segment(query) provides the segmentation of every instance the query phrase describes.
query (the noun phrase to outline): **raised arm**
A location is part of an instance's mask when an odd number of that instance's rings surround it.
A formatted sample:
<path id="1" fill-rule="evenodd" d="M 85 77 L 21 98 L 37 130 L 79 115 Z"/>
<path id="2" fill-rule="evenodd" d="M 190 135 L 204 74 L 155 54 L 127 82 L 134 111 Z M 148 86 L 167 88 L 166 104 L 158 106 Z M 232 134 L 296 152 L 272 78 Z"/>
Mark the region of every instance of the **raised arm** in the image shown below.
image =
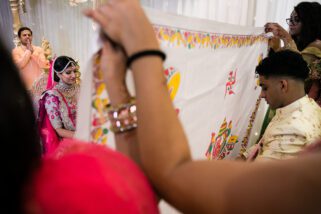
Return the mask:
<path id="1" fill-rule="evenodd" d="M 273 33 L 273 37 L 269 40 L 269 45 L 274 51 L 278 51 L 284 49 L 289 49 L 293 51 L 298 52 L 297 46 L 296 45 L 290 34 L 281 26 L 277 23 L 268 23 L 264 26 L 265 28 L 265 32 L 271 32 Z M 280 47 L 280 40 L 282 40 L 284 45 L 283 47 Z"/>
<path id="2" fill-rule="evenodd" d="M 163 74 L 162 61 L 158 56 L 147 56 L 133 62 L 132 67 L 134 78 L 137 97 L 138 135 L 142 160 L 146 169 L 156 169 L 154 170 L 147 170 L 148 174 L 156 180 L 163 181 L 159 174 L 167 174 L 175 167 L 186 160 L 190 160 L 191 158 L 185 135 L 177 117 L 167 90 L 165 78 Z M 117 29 L 119 23 L 107 22 L 106 16 L 118 16 L 115 11 L 118 10 L 126 20 L 122 25 L 126 25 L 123 29 L 129 30 L 131 35 L 123 34 L 121 35 L 119 31 L 114 31 L 115 35 L 110 35 L 117 39 L 115 42 L 127 43 L 124 46 L 128 56 L 143 50 L 159 49 L 159 45 L 155 37 L 154 32 L 143 11 L 137 3 L 137 1 L 121 1 L 118 3 L 110 4 L 88 14 L 101 24 L 103 29 L 108 26 L 108 28 Z M 133 20 L 132 14 L 128 17 L 126 14 L 128 3 L 137 13 Z M 135 29 L 138 22 L 140 27 L 138 31 Z M 133 39 L 135 42 L 129 41 Z M 155 149 L 155 153 L 151 151 Z"/>
<path id="3" fill-rule="evenodd" d="M 12 52 L 12 54 L 14 61 L 19 68 L 22 69 L 26 66 L 30 59 L 32 54 L 30 50 L 27 49 L 23 52 L 17 48 L 15 48 Z"/>
<path id="4" fill-rule="evenodd" d="M 108 41 L 103 41 L 103 46 L 101 52 L 101 61 L 100 68 L 104 73 L 104 80 L 108 93 L 111 107 L 116 108 L 121 105 L 125 104 L 130 103 L 131 97 L 129 92 L 125 81 L 126 71 L 125 58 L 126 60 L 125 54 L 122 49 L 118 48 L 113 48 Z M 137 131 L 135 129 L 120 133 L 115 133 L 116 149 L 127 156 L 134 160 L 138 165 L 141 165 L 138 146 L 137 137 Z"/>

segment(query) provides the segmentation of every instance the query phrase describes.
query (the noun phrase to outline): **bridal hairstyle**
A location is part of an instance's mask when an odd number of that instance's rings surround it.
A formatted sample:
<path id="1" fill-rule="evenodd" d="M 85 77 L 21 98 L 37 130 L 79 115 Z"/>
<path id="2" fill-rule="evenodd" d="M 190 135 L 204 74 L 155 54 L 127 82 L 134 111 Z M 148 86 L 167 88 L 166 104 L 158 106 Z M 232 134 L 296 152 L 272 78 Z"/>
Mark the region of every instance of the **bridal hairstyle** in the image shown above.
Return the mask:
<path id="1" fill-rule="evenodd" d="M 59 82 L 60 78 L 58 77 L 57 73 L 61 73 L 65 71 L 65 69 L 66 69 L 71 66 L 77 66 L 77 62 L 72 58 L 67 56 L 60 56 L 56 58 L 53 63 L 53 77 L 55 82 Z"/>

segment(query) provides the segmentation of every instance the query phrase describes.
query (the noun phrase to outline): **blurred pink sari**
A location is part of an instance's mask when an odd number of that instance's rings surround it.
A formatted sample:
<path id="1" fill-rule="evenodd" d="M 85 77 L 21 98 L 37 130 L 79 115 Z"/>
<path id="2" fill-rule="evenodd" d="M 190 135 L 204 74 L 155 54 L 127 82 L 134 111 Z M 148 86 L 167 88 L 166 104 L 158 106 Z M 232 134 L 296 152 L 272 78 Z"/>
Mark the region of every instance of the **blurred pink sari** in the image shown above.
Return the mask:
<path id="1" fill-rule="evenodd" d="M 47 114 L 45 107 L 45 101 L 44 97 L 40 99 L 39 100 L 38 125 L 39 131 L 39 133 L 41 138 L 42 148 L 43 154 L 51 153 L 56 150 L 59 144 L 60 139 L 52 125 Z M 52 76 L 53 76 L 52 72 L 53 61 L 51 61 L 50 64 L 49 72 L 46 90 L 48 90 L 54 87 L 55 83 L 53 80 Z"/>
<path id="2" fill-rule="evenodd" d="M 147 213 L 152 214 L 159 213 L 156 199 L 151 186 L 143 173 L 135 163 L 122 154 L 101 145 L 76 141 L 76 140 L 67 139 L 62 141 L 56 151 L 44 158 L 42 166 L 36 175 L 34 180 L 33 191 L 35 205 L 42 213 L 51 214 L 57 213 L 62 214 L 71 214 L 76 213 L 89 214 L 93 213 L 97 214 L 108 213 L 128 213 L 132 214 Z"/>

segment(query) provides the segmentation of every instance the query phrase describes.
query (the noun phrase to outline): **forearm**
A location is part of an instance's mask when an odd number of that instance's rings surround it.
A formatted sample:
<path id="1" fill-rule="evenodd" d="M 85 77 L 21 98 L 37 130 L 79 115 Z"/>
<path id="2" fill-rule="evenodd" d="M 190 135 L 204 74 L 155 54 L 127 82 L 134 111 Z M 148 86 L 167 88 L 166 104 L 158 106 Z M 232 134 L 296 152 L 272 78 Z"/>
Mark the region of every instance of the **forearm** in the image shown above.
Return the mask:
<path id="1" fill-rule="evenodd" d="M 32 51 L 27 50 L 22 54 L 24 55 L 20 56 L 16 53 L 13 53 L 13 58 L 17 66 L 21 69 L 22 69 L 27 65 L 31 58 L 32 53 L 30 52 Z"/>
<path id="2" fill-rule="evenodd" d="M 168 91 L 163 73 L 162 62 L 159 57 L 151 56 L 139 59 L 132 64 L 132 68 L 134 75 L 137 96 L 138 132 L 138 138 L 140 146 L 141 156 L 143 164 L 151 178 L 156 182 L 162 182 L 162 177 L 167 175 L 179 165 L 184 162 L 191 159 L 190 153 L 185 135 L 172 104 Z"/>
<path id="3" fill-rule="evenodd" d="M 58 129 L 55 129 L 58 135 L 63 138 L 73 138 L 74 134 L 74 131 L 71 131 L 66 129 L 60 128 L 56 128 Z"/>
<path id="4" fill-rule="evenodd" d="M 140 159 L 137 138 L 137 133 L 135 129 L 129 131 L 121 133 L 116 133 L 115 136 L 116 149 L 120 152 L 124 154 L 132 159 L 139 165 L 141 165 L 141 163 Z M 113 75 L 105 74 L 104 79 L 105 77 L 105 82 L 109 97 L 111 106 L 116 107 L 122 104 L 125 104 L 130 102 L 131 98 L 126 86 L 125 82 L 121 81 L 119 81 Z"/>

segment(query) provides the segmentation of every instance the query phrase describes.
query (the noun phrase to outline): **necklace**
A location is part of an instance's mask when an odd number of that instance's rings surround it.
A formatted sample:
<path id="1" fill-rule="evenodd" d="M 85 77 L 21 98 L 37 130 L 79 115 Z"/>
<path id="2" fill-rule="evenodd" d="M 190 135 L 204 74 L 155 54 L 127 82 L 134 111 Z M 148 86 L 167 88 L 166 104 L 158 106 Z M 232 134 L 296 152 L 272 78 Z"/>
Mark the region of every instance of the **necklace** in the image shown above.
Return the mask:
<path id="1" fill-rule="evenodd" d="M 68 101 L 73 103 L 73 101 L 77 100 L 79 89 L 78 85 L 76 84 L 70 85 L 66 84 L 61 81 L 59 81 L 59 83 L 55 86 L 57 90 L 59 90 Z"/>

